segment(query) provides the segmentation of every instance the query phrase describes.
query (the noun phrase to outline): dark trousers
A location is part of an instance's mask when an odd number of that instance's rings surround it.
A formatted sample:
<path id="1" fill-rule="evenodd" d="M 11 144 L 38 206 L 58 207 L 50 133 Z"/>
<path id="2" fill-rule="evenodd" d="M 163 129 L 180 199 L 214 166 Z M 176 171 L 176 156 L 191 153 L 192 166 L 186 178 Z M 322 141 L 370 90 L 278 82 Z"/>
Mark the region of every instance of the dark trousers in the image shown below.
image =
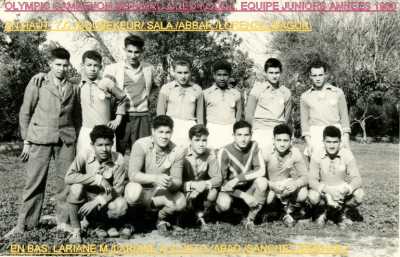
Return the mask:
<path id="1" fill-rule="evenodd" d="M 17 226 L 21 228 L 26 227 L 30 228 L 35 227 L 38 225 L 43 204 L 49 167 L 51 159 L 54 158 L 55 164 L 56 181 L 54 185 L 55 191 L 58 197 L 65 191 L 65 185 L 64 180 L 66 172 L 75 157 L 75 144 L 67 145 L 61 142 L 57 144 L 42 145 L 32 144 L 30 150 L 29 159 L 26 165 L 26 181 L 22 196 L 22 205 L 20 209 Z"/>
<path id="2" fill-rule="evenodd" d="M 117 144 L 117 151 L 123 154 L 129 154 L 133 145 L 137 139 L 144 137 L 151 136 L 151 121 L 149 113 L 144 113 L 139 116 L 125 115 L 123 118 L 121 123 L 116 132 Z"/>

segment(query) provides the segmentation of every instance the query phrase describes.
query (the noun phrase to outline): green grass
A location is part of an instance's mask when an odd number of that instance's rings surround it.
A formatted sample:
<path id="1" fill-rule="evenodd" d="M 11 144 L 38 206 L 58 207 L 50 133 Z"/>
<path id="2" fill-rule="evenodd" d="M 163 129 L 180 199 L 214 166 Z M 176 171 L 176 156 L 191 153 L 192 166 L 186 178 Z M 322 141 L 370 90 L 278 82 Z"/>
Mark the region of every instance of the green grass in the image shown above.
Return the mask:
<path id="1" fill-rule="evenodd" d="M 187 243 L 205 243 L 209 244 L 216 243 L 237 243 L 241 244 L 254 243 L 272 244 L 288 242 L 288 238 L 299 236 L 322 238 L 329 238 L 333 237 L 345 239 L 367 237 L 365 236 L 398 238 L 399 216 L 399 176 L 398 145 L 390 144 L 373 144 L 365 145 L 353 143 L 352 148 L 357 160 L 363 181 L 363 185 L 366 195 L 364 203 L 358 208 L 364 220 L 356 223 L 346 231 L 342 231 L 334 224 L 329 224 L 323 229 L 317 228 L 314 224 L 300 225 L 293 228 L 287 228 L 279 221 L 264 223 L 257 226 L 254 231 L 245 231 L 242 226 L 221 222 L 212 226 L 210 230 L 206 232 L 191 228 L 172 232 L 166 235 L 172 239 Z M 24 185 L 24 176 L 25 172 L 22 164 L 15 154 L 4 155 L 0 156 L 0 173 L 1 177 L 0 184 L 0 237 L 8 232 L 16 223 L 21 191 Z M 0 240 L 0 252 L 6 252 L 11 242 L 28 243 L 45 243 L 54 244 L 67 242 L 67 235 L 59 232 L 49 231 L 50 225 L 43 225 L 38 229 L 26 232 L 22 237 L 6 240 Z M 54 206 L 49 200 L 54 190 L 52 183 L 55 174 L 50 172 L 47 188 L 45 203 L 43 214 L 54 214 Z M 104 242 L 92 236 L 87 236 L 84 242 Z"/>

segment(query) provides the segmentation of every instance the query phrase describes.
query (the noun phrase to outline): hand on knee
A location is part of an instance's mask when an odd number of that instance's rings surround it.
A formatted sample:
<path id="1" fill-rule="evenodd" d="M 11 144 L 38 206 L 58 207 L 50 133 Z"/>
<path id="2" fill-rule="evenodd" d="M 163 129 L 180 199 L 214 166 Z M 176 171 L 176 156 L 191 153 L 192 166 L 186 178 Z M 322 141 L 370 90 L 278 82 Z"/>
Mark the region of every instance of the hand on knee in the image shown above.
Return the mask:
<path id="1" fill-rule="evenodd" d="M 231 201 L 232 201 L 230 197 L 226 194 L 222 194 L 220 193 L 217 199 L 216 204 L 216 208 L 218 212 L 224 212 L 229 210 L 231 206 Z"/>

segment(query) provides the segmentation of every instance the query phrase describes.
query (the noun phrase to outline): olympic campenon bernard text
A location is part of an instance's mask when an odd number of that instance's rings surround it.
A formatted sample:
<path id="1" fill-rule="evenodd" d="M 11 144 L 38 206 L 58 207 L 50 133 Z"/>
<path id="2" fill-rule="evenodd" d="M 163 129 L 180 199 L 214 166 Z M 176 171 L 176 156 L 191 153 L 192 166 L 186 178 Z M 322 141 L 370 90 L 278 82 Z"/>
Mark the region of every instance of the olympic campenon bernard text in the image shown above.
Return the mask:
<path id="1" fill-rule="evenodd" d="M 153 20 L 149 21 L 137 20 L 122 21 L 106 20 L 100 20 L 92 22 L 86 21 L 57 20 L 55 21 L 9 21 L 5 22 L 4 29 L 5 32 L 36 32 L 41 31 L 52 32 L 56 31 L 65 32 L 81 32 L 88 31 L 111 32 L 132 31 L 153 32 L 157 31 L 168 32 L 209 32 L 213 31 L 217 32 L 234 31 L 269 32 L 312 32 L 311 23 L 307 20 L 276 20 L 271 22 L 263 21 L 247 21 L 243 20 L 231 21 L 224 21 L 216 20 L 212 21 L 206 20 L 199 20 L 191 21 L 187 20 L 173 21 L 165 21 Z"/>
<path id="2" fill-rule="evenodd" d="M 237 254 L 266 255 L 335 255 L 348 256 L 348 247 L 344 245 L 334 244 L 314 244 L 308 243 L 286 244 L 246 244 L 242 245 L 238 244 L 115 244 L 89 244 L 63 244 L 59 245 L 37 244 L 12 244 L 10 247 L 10 255 L 21 256 L 32 255 L 54 255 L 69 256 L 76 255 L 103 256 L 118 255 L 122 256 L 157 255 L 165 256 L 178 255 L 200 255 L 204 254 L 215 255 Z"/>

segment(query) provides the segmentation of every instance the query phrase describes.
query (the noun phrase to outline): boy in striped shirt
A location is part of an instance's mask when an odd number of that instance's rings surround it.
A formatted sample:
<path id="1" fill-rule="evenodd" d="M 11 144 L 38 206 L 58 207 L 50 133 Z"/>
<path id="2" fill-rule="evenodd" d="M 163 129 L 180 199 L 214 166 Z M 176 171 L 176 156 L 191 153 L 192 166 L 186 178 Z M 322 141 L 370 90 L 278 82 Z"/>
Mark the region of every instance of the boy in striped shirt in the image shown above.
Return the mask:
<path id="1" fill-rule="evenodd" d="M 263 206 L 265 202 L 266 192 L 268 185 L 267 179 L 265 177 L 265 166 L 262 154 L 256 142 L 251 140 L 252 134 L 252 126 L 247 122 L 242 120 L 235 123 L 233 129 L 234 142 L 226 146 L 220 150 L 218 157 L 222 175 L 224 180 L 222 184 L 221 191 L 218 196 L 216 206 L 216 210 L 219 212 L 229 211 L 233 198 L 238 198 L 243 200 L 249 208 L 249 212 L 247 217 L 244 221 L 245 228 L 250 229 L 254 228 L 254 221 L 256 216 Z"/>

